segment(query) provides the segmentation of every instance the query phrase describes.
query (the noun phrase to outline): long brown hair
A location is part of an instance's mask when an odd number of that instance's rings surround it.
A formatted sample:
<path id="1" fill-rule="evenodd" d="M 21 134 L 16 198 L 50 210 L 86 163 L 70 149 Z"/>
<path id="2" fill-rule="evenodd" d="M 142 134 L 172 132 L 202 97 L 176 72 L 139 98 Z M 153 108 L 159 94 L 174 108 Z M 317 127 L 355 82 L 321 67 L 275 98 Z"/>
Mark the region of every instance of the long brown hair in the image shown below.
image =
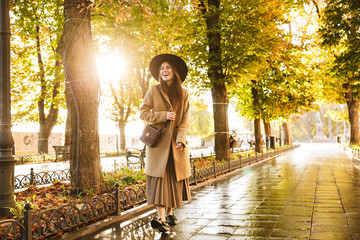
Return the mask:
<path id="1" fill-rule="evenodd" d="M 174 109 L 172 110 L 175 111 L 178 107 L 180 103 L 180 106 L 183 100 L 183 91 L 181 86 L 182 82 L 179 73 L 177 69 L 171 62 L 165 61 L 166 62 L 170 65 L 173 71 L 174 75 L 174 81 L 172 85 L 168 86 L 166 82 L 162 79 L 161 74 L 159 74 L 159 78 L 158 81 L 159 81 L 162 88 L 168 96 Z M 160 68 L 159 71 L 160 73 Z"/>

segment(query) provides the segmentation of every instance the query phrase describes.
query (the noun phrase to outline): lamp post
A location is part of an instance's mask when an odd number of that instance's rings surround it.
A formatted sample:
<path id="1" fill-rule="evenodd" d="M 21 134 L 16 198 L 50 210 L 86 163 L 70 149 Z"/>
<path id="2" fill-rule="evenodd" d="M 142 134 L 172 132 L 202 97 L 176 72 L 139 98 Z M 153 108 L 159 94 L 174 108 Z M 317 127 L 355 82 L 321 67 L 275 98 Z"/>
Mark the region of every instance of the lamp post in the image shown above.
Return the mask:
<path id="1" fill-rule="evenodd" d="M 9 6 L 9 0 L 1 0 L 0 5 L 0 216 L 5 216 L 9 214 L 9 207 L 14 207 L 14 168 L 16 161 L 13 157 L 12 152 L 14 144 L 11 129 L 11 111 L 10 88 L 10 29 Z"/>

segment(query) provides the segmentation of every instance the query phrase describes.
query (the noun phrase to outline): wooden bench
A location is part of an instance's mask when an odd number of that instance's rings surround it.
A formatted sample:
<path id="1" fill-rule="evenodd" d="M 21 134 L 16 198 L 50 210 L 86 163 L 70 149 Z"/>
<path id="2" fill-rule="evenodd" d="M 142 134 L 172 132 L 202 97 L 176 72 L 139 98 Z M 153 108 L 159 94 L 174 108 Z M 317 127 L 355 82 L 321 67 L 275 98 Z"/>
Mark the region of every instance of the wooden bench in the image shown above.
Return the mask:
<path id="1" fill-rule="evenodd" d="M 135 168 L 138 164 L 138 167 L 143 168 L 144 168 L 145 164 L 146 146 L 144 146 L 143 149 L 139 149 L 131 147 L 127 148 L 126 151 L 126 155 L 127 165 L 128 167 L 135 166 Z"/>
<path id="2" fill-rule="evenodd" d="M 239 141 L 236 141 L 233 146 L 233 148 L 240 148 L 242 144 L 243 140 Z"/>
<path id="3" fill-rule="evenodd" d="M 235 141 L 231 149 L 231 151 L 232 153 L 234 149 L 237 148 L 241 148 L 241 146 L 243 142 L 243 140 L 239 141 Z"/>
<path id="4" fill-rule="evenodd" d="M 70 146 L 68 145 L 66 146 L 51 146 L 54 148 L 56 156 L 56 161 L 58 157 L 58 156 L 62 155 L 63 159 L 66 160 L 67 160 L 70 154 Z"/>

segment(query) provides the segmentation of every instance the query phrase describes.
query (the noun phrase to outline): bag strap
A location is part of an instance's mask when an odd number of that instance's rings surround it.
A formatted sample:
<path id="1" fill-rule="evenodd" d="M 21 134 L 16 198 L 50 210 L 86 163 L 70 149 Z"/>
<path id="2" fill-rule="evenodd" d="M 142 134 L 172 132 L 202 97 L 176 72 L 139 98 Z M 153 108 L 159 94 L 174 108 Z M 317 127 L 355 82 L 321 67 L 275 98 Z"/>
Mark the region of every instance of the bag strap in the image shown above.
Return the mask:
<path id="1" fill-rule="evenodd" d="M 156 85 L 157 88 L 160 94 L 165 105 L 168 107 L 168 106 L 167 102 L 162 93 L 159 87 L 159 85 Z"/>
<path id="2" fill-rule="evenodd" d="M 156 85 L 157 88 L 161 96 L 163 101 L 166 106 L 167 108 L 168 106 L 166 100 L 163 95 L 159 87 L 159 85 Z M 164 128 L 166 128 L 167 124 L 168 124 L 169 120 L 166 120 L 166 122 L 163 127 Z"/>

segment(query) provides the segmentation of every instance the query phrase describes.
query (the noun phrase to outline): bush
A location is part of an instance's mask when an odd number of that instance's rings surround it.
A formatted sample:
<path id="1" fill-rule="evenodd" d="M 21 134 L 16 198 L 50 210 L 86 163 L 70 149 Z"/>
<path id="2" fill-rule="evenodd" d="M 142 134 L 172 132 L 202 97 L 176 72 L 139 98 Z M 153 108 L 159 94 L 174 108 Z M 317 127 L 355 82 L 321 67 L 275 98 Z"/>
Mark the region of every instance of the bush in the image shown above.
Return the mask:
<path id="1" fill-rule="evenodd" d="M 122 156 L 126 155 L 126 151 L 113 151 L 111 152 L 105 152 L 105 157 L 115 157 Z"/>
<path id="2" fill-rule="evenodd" d="M 136 170 L 126 167 L 124 168 L 119 170 L 115 172 L 108 172 L 104 173 L 104 183 L 110 187 L 113 187 L 117 181 L 120 185 L 120 189 L 123 189 L 129 186 L 136 184 L 142 184 L 146 182 L 146 176 L 143 170 L 144 169 L 137 171 Z"/>
<path id="3" fill-rule="evenodd" d="M 31 163 L 50 162 L 54 162 L 56 161 L 56 157 L 55 155 L 45 154 L 25 154 L 23 155 L 19 155 L 15 156 L 15 160 L 16 159 L 18 164 L 23 163 Z M 61 160 L 63 158 L 59 157 L 58 157 L 57 161 Z"/>

